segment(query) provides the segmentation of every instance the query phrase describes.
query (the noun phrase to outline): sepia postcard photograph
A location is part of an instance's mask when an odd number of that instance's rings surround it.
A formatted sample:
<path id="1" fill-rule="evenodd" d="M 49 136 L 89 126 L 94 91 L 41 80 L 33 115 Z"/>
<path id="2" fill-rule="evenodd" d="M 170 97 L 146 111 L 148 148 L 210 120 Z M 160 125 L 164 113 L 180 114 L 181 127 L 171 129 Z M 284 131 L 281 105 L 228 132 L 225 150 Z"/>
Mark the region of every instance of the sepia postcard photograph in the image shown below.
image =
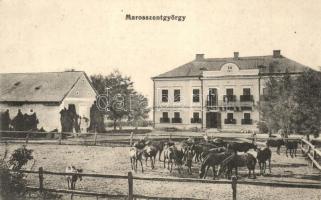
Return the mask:
<path id="1" fill-rule="evenodd" d="M 0 0 L 0 200 L 169 200 L 321 200 L 321 1 L 317 0 L 203 0 L 135 0 Z"/>

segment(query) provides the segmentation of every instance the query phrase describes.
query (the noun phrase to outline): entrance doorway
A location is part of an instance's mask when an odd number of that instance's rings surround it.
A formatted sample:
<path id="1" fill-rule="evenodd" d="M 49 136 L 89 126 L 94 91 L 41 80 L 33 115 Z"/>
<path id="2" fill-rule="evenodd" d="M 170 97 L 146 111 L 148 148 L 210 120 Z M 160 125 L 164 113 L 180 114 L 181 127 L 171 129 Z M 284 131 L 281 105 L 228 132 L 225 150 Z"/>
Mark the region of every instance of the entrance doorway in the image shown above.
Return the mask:
<path id="1" fill-rule="evenodd" d="M 217 112 L 207 112 L 206 115 L 206 128 L 221 128 L 221 113 Z"/>

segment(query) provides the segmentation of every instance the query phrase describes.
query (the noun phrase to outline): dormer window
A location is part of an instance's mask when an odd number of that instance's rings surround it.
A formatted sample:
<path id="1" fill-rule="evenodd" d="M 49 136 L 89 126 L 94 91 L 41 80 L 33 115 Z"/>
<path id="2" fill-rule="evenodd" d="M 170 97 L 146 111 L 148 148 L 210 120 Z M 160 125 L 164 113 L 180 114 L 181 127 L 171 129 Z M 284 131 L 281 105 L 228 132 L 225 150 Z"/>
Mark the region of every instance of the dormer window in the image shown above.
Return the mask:
<path id="1" fill-rule="evenodd" d="M 21 84 L 20 80 L 19 82 L 14 83 L 15 86 L 17 86 Z"/>
<path id="2" fill-rule="evenodd" d="M 41 87 L 42 86 L 39 86 L 35 87 L 35 90 L 39 90 Z"/>

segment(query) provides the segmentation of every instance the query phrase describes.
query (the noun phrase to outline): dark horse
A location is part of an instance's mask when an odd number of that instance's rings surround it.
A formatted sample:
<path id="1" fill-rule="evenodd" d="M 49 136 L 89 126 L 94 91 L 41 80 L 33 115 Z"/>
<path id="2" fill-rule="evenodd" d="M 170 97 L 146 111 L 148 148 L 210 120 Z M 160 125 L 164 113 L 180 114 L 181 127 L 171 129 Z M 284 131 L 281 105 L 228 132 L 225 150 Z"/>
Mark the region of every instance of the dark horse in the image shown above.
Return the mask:
<path id="1" fill-rule="evenodd" d="M 298 146 L 299 141 L 297 140 L 291 140 L 293 141 L 285 139 L 284 141 L 286 148 L 286 156 L 288 156 L 288 149 L 289 151 L 290 155 L 293 159 L 293 154 L 296 158 L 296 153 Z"/>
<path id="2" fill-rule="evenodd" d="M 256 178 L 255 171 L 256 162 L 257 162 L 255 157 L 251 154 L 250 153 L 246 153 L 241 155 L 234 154 L 234 156 L 224 164 L 224 163 L 221 165 L 218 171 L 218 176 L 224 171 L 225 171 L 227 167 L 227 172 L 226 174 L 227 178 L 231 178 L 233 167 L 235 170 L 235 175 L 238 176 L 238 167 L 242 167 L 246 166 L 247 167 L 249 172 L 248 174 L 248 178 L 252 177 L 251 176 L 251 171 L 253 171 L 252 176 L 253 174 L 253 178 Z"/>
<path id="3" fill-rule="evenodd" d="M 221 153 L 212 153 L 207 155 L 204 159 L 201 165 L 200 176 L 200 178 L 204 178 L 205 179 L 207 175 L 207 173 L 210 167 L 212 167 L 213 173 L 213 179 L 215 179 L 216 173 L 215 169 L 215 165 L 220 165 L 223 161 L 229 157 L 235 155 L 232 153 L 223 152 Z"/>
<path id="4" fill-rule="evenodd" d="M 261 149 L 257 149 L 257 158 L 260 169 L 260 175 L 261 175 L 265 174 L 266 166 L 266 161 L 270 162 L 269 163 L 269 170 L 271 174 L 271 158 L 272 154 L 271 150 L 267 147 L 262 150 Z"/>
<path id="5" fill-rule="evenodd" d="M 217 148 L 217 146 L 213 144 L 209 143 L 200 143 L 198 144 L 194 144 L 191 146 L 193 153 L 194 151 L 195 157 L 195 162 L 203 161 L 202 160 L 202 153 L 204 152 L 208 152 L 210 149 Z"/>
<path id="6" fill-rule="evenodd" d="M 157 146 L 156 146 L 152 144 L 147 146 L 146 146 L 143 151 L 143 156 L 145 157 L 146 165 L 147 167 L 147 161 L 149 157 L 151 161 L 151 168 L 154 169 L 155 165 L 155 161 L 158 150 Z"/>
<path id="7" fill-rule="evenodd" d="M 284 142 L 283 138 L 274 138 L 276 139 L 269 138 L 266 143 L 267 146 L 270 147 L 277 147 L 277 154 L 280 154 L 280 149 L 283 144 L 284 146 Z"/>
<path id="8" fill-rule="evenodd" d="M 246 153 L 246 152 L 250 150 L 248 149 L 252 149 L 256 150 L 257 148 L 257 146 L 255 144 L 247 142 L 231 142 L 227 144 L 227 148 L 230 150 L 232 150 L 236 152 L 242 152 Z"/>
<path id="9" fill-rule="evenodd" d="M 158 159 L 160 162 L 161 158 L 160 160 L 161 156 L 162 152 L 163 152 L 166 141 L 152 141 L 151 144 L 152 145 L 157 149 L 158 155 Z"/>

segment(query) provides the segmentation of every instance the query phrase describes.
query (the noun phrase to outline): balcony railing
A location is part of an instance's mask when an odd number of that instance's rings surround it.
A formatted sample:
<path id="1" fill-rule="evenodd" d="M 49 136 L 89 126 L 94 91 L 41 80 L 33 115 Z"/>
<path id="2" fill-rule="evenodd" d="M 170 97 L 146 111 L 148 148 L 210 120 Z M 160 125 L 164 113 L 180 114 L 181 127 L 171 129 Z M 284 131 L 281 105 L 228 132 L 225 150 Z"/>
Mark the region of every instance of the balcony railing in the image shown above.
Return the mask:
<path id="1" fill-rule="evenodd" d="M 224 122 L 226 124 L 236 124 L 236 119 L 225 119 Z"/>
<path id="2" fill-rule="evenodd" d="M 172 118 L 172 123 L 182 123 L 182 118 Z"/>
<path id="3" fill-rule="evenodd" d="M 253 102 L 253 95 L 240 95 L 240 101 L 243 102 Z"/>
<path id="4" fill-rule="evenodd" d="M 252 119 L 242 119 L 241 122 L 241 124 L 247 125 L 251 125 L 252 123 Z"/>
<path id="5" fill-rule="evenodd" d="M 207 99 L 206 104 L 207 107 L 213 107 L 218 106 L 218 101 L 216 97 L 212 95 L 207 95 Z"/>
<path id="6" fill-rule="evenodd" d="M 191 118 L 191 123 L 202 123 L 202 119 L 200 118 Z"/>
<path id="7" fill-rule="evenodd" d="M 226 102 L 235 102 L 236 100 L 236 95 L 224 95 L 223 97 L 223 101 Z"/>
<path id="8" fill-rule="evenodd" d="M 252 110 L 252 106 L 241 106 L 240 108 L 242 111 L 247 110 Z"/>
<path id="9" fill-rule="evenodd" d="M 170 118 L 160 118 L 160 123 L 170 123 Z"/>
<path id="10" fill-rule="evenodd" d="M 206 106 L 209 107 L 214 107 L 218 106 L 218 102 L 213 100 L 214 101 L 211 101 L 207 100 L 206 102 Z"/>

